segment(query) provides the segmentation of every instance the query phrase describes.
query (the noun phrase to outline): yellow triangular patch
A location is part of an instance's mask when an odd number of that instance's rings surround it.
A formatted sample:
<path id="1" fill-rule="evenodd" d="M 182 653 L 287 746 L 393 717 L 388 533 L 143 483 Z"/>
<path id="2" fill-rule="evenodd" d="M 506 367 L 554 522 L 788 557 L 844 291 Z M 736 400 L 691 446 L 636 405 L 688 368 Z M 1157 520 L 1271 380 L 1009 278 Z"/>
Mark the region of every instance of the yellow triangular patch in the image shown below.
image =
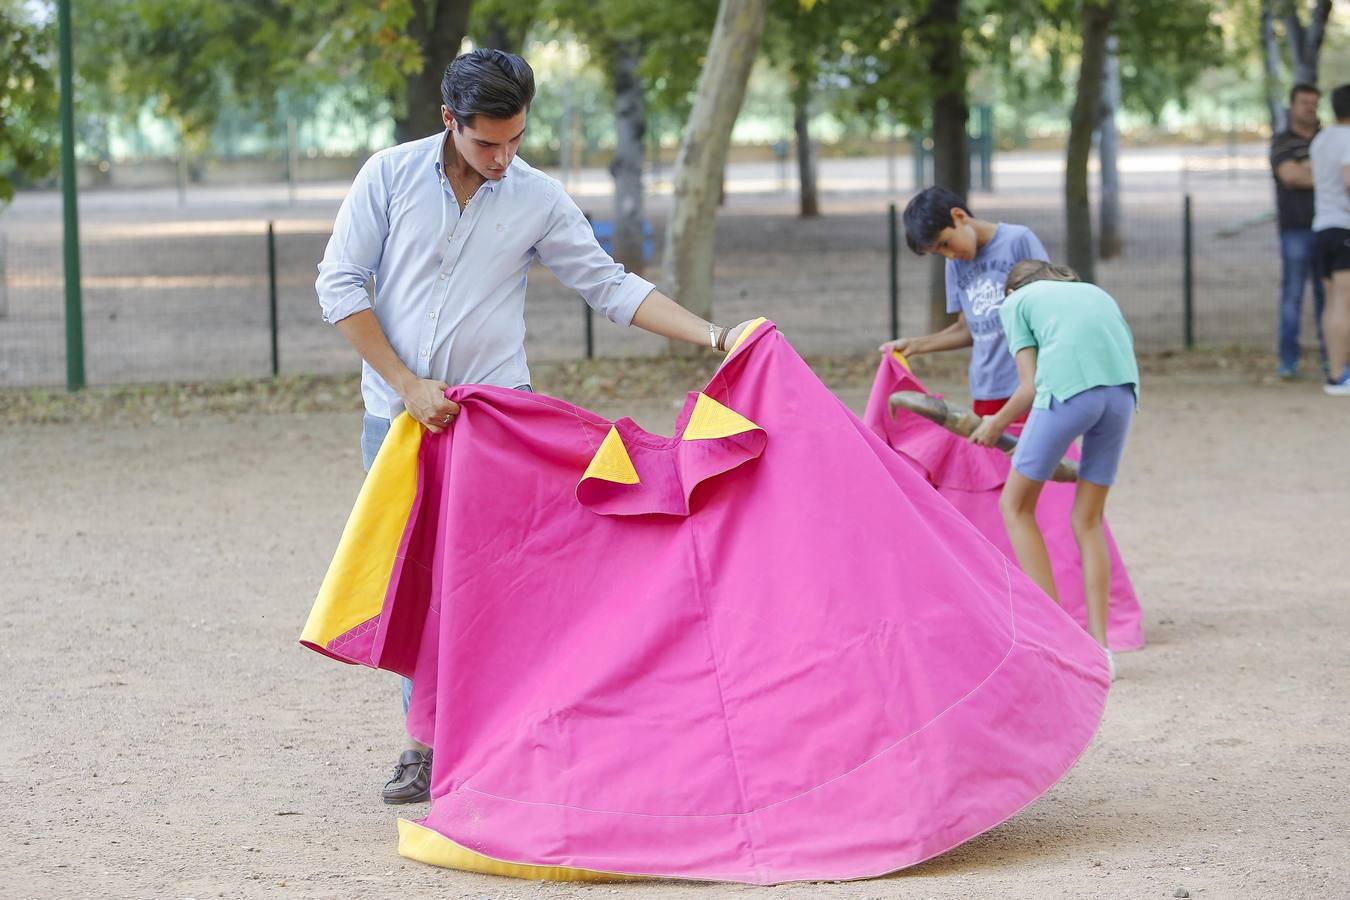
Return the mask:
<path id="1" fill-rule="evenodd" d="M 892 352 L 896 360 L 908 371 L 912 372 L 912 368 L 903 354 L 898 351 L 894 350 Z"/>
<path id="2" fill-rule="evenodd" d="M 623 444 L 622 440 L 615 427 L 611 427 L 581 479 L 594 478 L 622 484 L 639 484 L 639 477 Z"/>
<path id="3" fill-rule="evenodd" d="M 683 440 L 703 440 L 723 438 L 758 429 L 757 425 L 705 395 L 699 392 L 695 407 L 682 435 Z"/>

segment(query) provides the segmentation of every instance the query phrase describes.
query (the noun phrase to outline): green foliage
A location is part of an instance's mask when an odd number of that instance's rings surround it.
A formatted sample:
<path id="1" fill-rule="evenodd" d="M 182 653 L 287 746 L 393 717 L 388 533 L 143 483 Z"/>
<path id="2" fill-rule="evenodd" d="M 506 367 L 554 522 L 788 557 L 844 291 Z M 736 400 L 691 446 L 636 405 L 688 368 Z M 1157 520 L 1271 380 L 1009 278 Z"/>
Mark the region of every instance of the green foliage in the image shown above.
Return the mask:
<path id="1" fill-rule="evenodd" d="M 841 82 L 833 77 L 841 55 L 841 37 L 850 24 L 864 18 L 870 19 L 877 5 L 873 0 L 772 0 L 763 43 L 763 52 L 773 66 L 787 73 L 794 88 L 816 90 Z"/>
<path id="2" fill-rule="evenodd" d="M 1113 33 L 1118 37 L 1123 104 L 1126 109 L 1144 113 L 1156 119 L 1170 101 L 1185 106 L 1187 90 L 1208 67 L 1225 63 L 1224 41 L 1215 0 L 1134 0 L 1120 5 Z M 1083 5 L 1094 0 L 1035 0 L 1019 3 L 1004 3 L 1005 13 L 998 17 L 988 60 L 999 76 L 1006 100 L 1015 106 L 1068 103 L 1077 77 Z"/>
<path id="3" fill-rule="evenodd" d="M 43 177 L 54 169 L 59 142 L 56 137 L 59 97 L 55 83 L 56 29 L 54 22 L 39 23 L 25 17 L 23 3 L 0 2 L 0 45 L 6 48 L 0 67 L 0 204 L 12 200 L 16 183 Z"/>
<path id="4" fill-rule="evenodd" d="M 405 31 L 413 12 L 411 0 L 385 0 L 376 4 L 354 0 L 253 0 L 247 3 L 221 3 L 216 0 L 134 0 L 122 3 L 74 0 L 77 69 L 82 80 L 79 95 L 82 114 L 105 114 L 131 121 L 147 106 L 177 125 L 190 148 L 200 152 L 225 103 L 237 104 L 268 120 L 289 97 L 301 97 L 323 87 L 360 84 L 361 89 L 397 95 L 409 73 L 421 67 L 420 53 Z"/>
<path id="5" fill-rule="evenodd" d="M 766 39 L 772 59 L 783 65 L 791 58 L 803 60 L 818 72 L 818 85 L 832 87 L 838 113 L 872 119 L 884 114 L 910 127 L 923 127 L 934 97 L 945 88 L 929 68 L 927 43 L 931 38 L 927 16 L 937 0 L 820 0 L 808 11 L 795 0 L 776 0 L 775 16 Z M 999 100 L 1017 109 L 1059 109 L 1065 120 L 1077 75 L 1083 3 L 1095 0 L 961 0 L 959 25 L 971 96 L 984 103 Z M 1138 0 L 1121 4 L 1119 30 L 1124 106 L 1156 117 L 1168 102 L 1184 103 L 1186 90 L 1206 68 L 1226 62 L 1216 0 Z"/>
<path id="6" fill-rule="evenodd" d="M 1184 106 L 1188 89 L 1207 68 L 1225 62 L 1222 33 L 1214 18 L 1216 4 L 1210 0 L 1136 0 L 1122 5 L 1117 31 L 1120 49 L 1122 98 L 1126 108 L 1146 112 L 1156 120 L 1167 102 L 1174 101 Z"/>
<path id="7" fill-rule="evenodd" d="M 641 49 L 642 60 L 639 71 L 644 83 L 645 103 L 650 114 L 683 119 L 689 109 L 717 14 L 718 0 L 538 0 L 528 3 L 517 0 L 476 0 L 473 15 L 478 27 L 493 18 L 521 30 L 535 23 L 537 32 L 561 36 L 572 35 L 587 48 L 592 65 L 607 78 L 615 50 L 623 41 L 636 41 Z"/>
<path id="8" fill-rule="evenodd" d="M 854 0 L 820 0 L 815 11 L 835 6 L 838 51 L 833 67 L 837 77 L 852 84 L 851 104 L 855 113 L 868 118 L 883 114 L 910 127 L 922 127 L 935 95 L 949 89 L 930 68 L 928 45 L 934 25 L 927 15 L 932 7 L 947 0 L 893 0 L 881 3 L 867 3 Z M 999 10 L 1025 5 L 1014 0 L 962 0 L 960 28 L 966 69 L 972 71 L 991 56 Z"/>

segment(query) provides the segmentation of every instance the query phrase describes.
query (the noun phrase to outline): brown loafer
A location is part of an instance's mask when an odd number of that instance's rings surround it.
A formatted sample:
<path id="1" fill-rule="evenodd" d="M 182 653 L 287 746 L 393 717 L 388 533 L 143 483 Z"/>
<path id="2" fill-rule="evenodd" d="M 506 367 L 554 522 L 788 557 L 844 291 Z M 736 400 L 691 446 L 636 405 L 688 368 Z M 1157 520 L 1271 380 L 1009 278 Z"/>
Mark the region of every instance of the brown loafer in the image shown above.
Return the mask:
<path id="1" fill-rule="evenodd" d="M 382 797 L 385 804 L 402 804 L 426 802 L 430 799 L 430 788 L 432 751 L 428 750 L 424 753 L 413 748 L 401 753 L 392 777 L 383 788 Z"/>

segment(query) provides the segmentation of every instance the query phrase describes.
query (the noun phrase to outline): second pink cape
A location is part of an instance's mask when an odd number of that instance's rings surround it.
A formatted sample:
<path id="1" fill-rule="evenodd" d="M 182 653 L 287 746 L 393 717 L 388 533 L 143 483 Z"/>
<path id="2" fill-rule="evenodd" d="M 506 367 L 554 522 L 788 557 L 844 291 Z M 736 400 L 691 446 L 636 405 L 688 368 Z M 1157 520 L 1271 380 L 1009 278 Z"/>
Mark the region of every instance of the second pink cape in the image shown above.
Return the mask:
<path id="1" fill-rule="evenodd" d="M 998 505 L 999 494 L 1010 469 L 1010 461 L 1001 451 L 979 447 L 920 416 L 900 409 L 894 418 L 888 412 L 888 398 L 893 392 L 906 390 L 929 393 L 921 381 L 891 354 L 885 354 L 877 372 L 864 415 L 864 422 L 932 483 L 942 495 L 1011 560 L 1016 560 Z M 1087 619 L 1081 562 L 1070 521 L 1075 485 L 1047 481 L 1036 513 L 1051 559 L 1055 581 L 1064 610 L 1086 628 Z M 1125 565 L 1108 524 L 1106 536 L 1111 562 L 1110 604 L 1108 619 L 1108 641 L 1113 651 L 1139 650 L 1144 644 L 1141 608 Z M 1073 446 L 1068 455 L 1077 460 L 1079 451 Z"/>

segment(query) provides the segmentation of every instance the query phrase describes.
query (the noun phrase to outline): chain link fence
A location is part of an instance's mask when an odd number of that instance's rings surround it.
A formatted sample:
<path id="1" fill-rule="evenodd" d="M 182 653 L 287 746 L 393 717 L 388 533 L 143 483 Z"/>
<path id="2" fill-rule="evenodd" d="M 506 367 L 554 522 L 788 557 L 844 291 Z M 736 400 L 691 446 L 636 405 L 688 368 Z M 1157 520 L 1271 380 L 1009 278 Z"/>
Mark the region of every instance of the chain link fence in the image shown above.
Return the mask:
<path id="1" fill-rule="evenodd" d="M 86 374 L 90 385 L 267 377 L 273 370 L 266 219 L 99 223 L 81 234 Z M 1182 348 L 1186 341 L 1183 197 L 1193 197 L 1194 332 L 1198 344 L 1274 347 L 1280 255 L 1268 172 L 1262 168 L 1228 164 L 1186 172 L 1181 186 L 1130 192 L 1123 198 L 1123 255 L 1098 263 L 1097 281 L 1118 299 L 1143 350 Z M 886 198 L 855 193 L 827 200 L 825 217 L 803 220 L 783 210 L 732 198 L 718 223 L 717 319 L 728 324 L 756 315 L 769 315 L 803 353 L 851 353 L 869 350 L 891 335 L 890 255 Z M 0 229 L 0 387 L 60 386 L 65 380 L 63 277 L 59 226 Z M 335 329 L 321 321 L 313 284 L 328 235 L 324 220 L 281 220 L 276 223 L 277 344 L 281 374 L 334 374 L 355 371 L 359 361 Z M 539 265 L 532 273 L 527 302 L 527 353 L 536 362 L 574 359 L 586 355 L 586 306 Z M 981 218 L 1029 226 L 1055 259 L 1062 262 L 1066 230 L 1059 195 L 994 194 L 972 196 L 973 211 Z M 903 335 L 928 331 L 929 261 L 910 254 L 900 239 L 898 258 L 898 315 Z M 665 341 L 635 329 L 618 329 L 597 316 L 593 324 L 593 353 L 601 357 L 641 356 L 665 352 Z M 659 210 L 652 218 L 654 247 L 661 248 L 665 222 Z"/>

